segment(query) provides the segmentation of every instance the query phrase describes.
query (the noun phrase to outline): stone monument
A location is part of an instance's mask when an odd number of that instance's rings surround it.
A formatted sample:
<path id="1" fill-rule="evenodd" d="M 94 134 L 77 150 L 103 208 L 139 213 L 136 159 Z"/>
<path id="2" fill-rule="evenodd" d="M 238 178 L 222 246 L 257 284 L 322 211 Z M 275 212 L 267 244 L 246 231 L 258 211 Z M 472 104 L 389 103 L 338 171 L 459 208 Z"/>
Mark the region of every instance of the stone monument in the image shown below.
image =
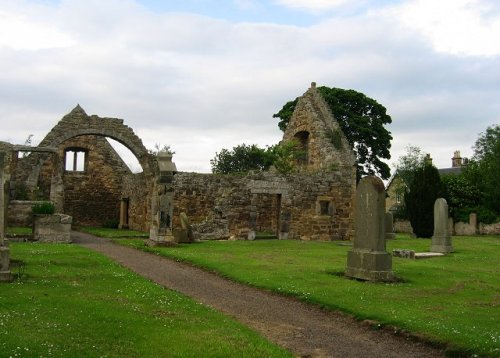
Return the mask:
<path id="1" fill-rule="evenodd" d="M 434 232 L 432 238 L 430 251 L 440 253 L 448 253 L 453 252 L 453 249 L 451 241 L 451 237 L 449 233 L 448 224 L 448 206 L 446 200 L 443 198 L 439 198 L 435 200 L 434 209 Z"/>
<path id="2" fill-rule="evenodd" d="M 391 240 L 395 239 L 395 235 L 393 225 L 393 214 L 389 212 L 388 211 L 385 215 L 385 239 L 387 240 Z"/>
<path id="3" fill-rule="evenodd" d="M 157 158 L 160 174 L 155 186 L 155 190 L 152 197 L 152 208 L 153 218 L 150 229 L 150 236 L 147 244 L 151 246 L 171 246 L 176 245 L 175 239 L 172 232 L 173 198 L 173 177 L 177 171 L 176 165 L 172 161 L 172 153 L 162 151 L 158 153 Z"/>
<path id="4" fill-rule="evenodd" d="M 386 252 L 385 235 L 385 194 L 384 185 L 380 178 L 372 176 L 364 177 L 359 183 L 356 191 L 355 224 L 355 235 L 352 249 L 348 253 L 347 259 L 346 276 L 358 279 L 372 281 L 392 281 L 394 278 L 392 270 L 392 258 L 390 254 Z"/>
<path id="5" fill-rule="evenodd" d="M 181 212 L 179 216 L 179 220 L 181 224 L 181 228 L 174 228 L 173 230 L 173 234 L 176 242 L 179 243 L 190 243 L 194 242 L 194 237 L 192 228 L 188 217 L 186 213 L 185 212 Z"/>

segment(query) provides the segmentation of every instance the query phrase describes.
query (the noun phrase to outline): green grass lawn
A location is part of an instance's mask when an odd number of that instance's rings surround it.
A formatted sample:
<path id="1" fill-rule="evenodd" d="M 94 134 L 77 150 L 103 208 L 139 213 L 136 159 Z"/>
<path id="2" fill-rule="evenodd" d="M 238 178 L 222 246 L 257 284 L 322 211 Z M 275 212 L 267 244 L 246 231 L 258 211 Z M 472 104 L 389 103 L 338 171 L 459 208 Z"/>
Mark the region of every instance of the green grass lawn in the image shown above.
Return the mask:
<path id="1" fill-rule="evenodd" d="M 76 230 L 97 236 L 107 238 L 132 238 L 136 237 L 143 238 L 149 238 L 149 233 L 138 231 L 126 229 L 117 229 L 97 227 L 77 227 Z"/>
<path id="2" fill-rule="evenodd" d="M 75 245 L 27 243 L 11 243 L 12 270 L 13 274 L 24 273 L 13 283 L 0 284 L 0 357 L 202 357 L 256 356 L 269 357 L 291 356 L 287 352 L 270 343 L 253 331 L 225 316 L 184 296 L 156 285 L 128 271 L 101 255 Z"/>
<path id="3" fill-rule="evenodd" d="M 393 258 L 393 268 L 395 275 L 404 281 L 396 283 L 370 283 L 343 278 L 347 252 L 350 248 L 338 242 L 315 242 L 264 240 L 254 241 L 220 241 L 184 244 L 172 248 L 146 248 L 140 240 L 121 240 L 120 243 L 146 250 L 215 271 L 236 281 L 288 295 L 332 309 L 338 309 L 351 314 L 360 319 L 376 320 L 382 325 L 391 325 L 421 335 L 434 342 L 447 344 L 451 352 L 473 353 L 491 356 L 500 356 L 500 274 L 500 237 L 453 237 L 455 253 L 439 258 L 415 260 L 399 258 Z M 419 252 L 429 251 L 430 240 L 400 236 L 396 239 L 388 242 L 388 251 L 397 248 L 413 249 Z"/>
<path id="4" fill-rule="evenodd" d="M 32 235 L 32 227 L 7 227 L 6 232 L 7 235 L 14 236 L 27 236 Z"/>

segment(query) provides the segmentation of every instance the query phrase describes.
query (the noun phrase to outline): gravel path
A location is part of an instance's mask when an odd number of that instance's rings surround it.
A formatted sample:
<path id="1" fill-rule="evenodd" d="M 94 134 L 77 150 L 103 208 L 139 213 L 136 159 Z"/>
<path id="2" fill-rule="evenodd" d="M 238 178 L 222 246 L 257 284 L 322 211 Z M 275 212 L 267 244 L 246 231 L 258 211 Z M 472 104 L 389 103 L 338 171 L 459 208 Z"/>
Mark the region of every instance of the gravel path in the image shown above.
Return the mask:
<path id="1" fill-rule="evenodd" d="M 298 356 L 309 357 L 444 357 L 443 351 L 400 335 L 395 335 L 387 330 L 376 330 L 341 313 L 328 311 L 288 298 L 232 282 L 216 275 L 188 265 L 130 248 L 114 244 L 108 240 L 77 232 L 72 232 L 72 238 L 75 243 L 102 253 L 133 271 L 165 287 L 178 291 L 220 311 L 230 316 L 261 333 L 268 339 L 284 347 Z"/>

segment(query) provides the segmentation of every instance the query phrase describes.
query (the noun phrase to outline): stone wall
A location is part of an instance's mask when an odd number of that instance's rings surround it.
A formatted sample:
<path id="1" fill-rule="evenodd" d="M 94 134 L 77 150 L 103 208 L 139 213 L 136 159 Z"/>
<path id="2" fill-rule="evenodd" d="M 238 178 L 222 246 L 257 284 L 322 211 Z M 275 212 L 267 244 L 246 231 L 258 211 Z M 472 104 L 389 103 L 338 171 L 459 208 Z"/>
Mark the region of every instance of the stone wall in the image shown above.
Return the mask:
<path id="1" fill-rule="evenodd" d="M 148 183 L 143 172 L 138 174 L 130 174 L 124 177 L 123 178 L 123 183 L 121 197 L 128 202 L 128 211 L 127 215 L 128 219 L 128 226 L 130 229 L 142 231 L 149 231 L 150 227 L 149 226 L 151 214 L 151 189 L 150 187 L 151 183 Z"/>
<path id="2" fill-rule="evenodd" d="M 122 178 L 130 173 L 128 168 L 104 137 L 98 136 L 79 136 L 63 142 L 59 149 L 59 157 L 64 158 L 64 148 L 83 148 L 87 154 L 85 171 L 64 171 L 63 177 L 64 191 L 64 213 L 73 217 L 74 224 L 99 226 L 107 223 L 118 222 L 122 187 Z M 50 161 L 42 169 L 39 181 L 51 180 L 47 178 L 52 171 Z"/>
<path id="3" fill-rule="evenodd" d="M 32 207 L 33 205 L 43 203 L 40 201 L 27 201 L 13 200 L 9 202 L 8 209 L 8 217 L 7 221 L 9 226 L 31 226 L 33 222 Z"/>
<path id="4" fill-rule="evenodd" d="M 263 231 L 286 234 L 289 239 L 316 240 L 349 240 L 353 233 L 353 222 L 354 168 L 349 173 L 337 171 L 283 175 L 268 172 L 260 173 L 252 173 L 244 176 L 238 175 L 219 175 L 188 173 L 177 173 L 174 177 L 174 214 L 173 227 L 180 227 L 179 216 L 181 212 L 186 212 L 196 232 L 204 237 L 221 239 L 231 237 L 244 238 L 252 231 Z M 216 231 L 219 235 L 209 235 L 210 231 Z"/>
<path id="5" fill-rule="evenodd" d="M 293 140 L 298 141 L 305 152 L 304 161 L 300 163 L 305 170 L 313 171 L 318 170 L 331 170 L 346 166 L 351 167 L 355 165 L 355 156 L 350 145 L 322 96 L 316 88 L 316 84 L 312 83 L 311 87 L 299 98 L 293 114 L 288 125 L 283 137 L 283 142 L 289 142 Z"/>

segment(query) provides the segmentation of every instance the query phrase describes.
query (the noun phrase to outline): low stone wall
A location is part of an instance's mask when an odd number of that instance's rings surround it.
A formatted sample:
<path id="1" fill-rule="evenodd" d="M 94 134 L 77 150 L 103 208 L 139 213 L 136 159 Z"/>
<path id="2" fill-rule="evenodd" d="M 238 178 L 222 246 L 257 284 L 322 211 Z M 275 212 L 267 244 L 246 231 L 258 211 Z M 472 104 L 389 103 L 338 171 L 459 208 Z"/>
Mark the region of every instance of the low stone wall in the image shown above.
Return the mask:
<path id="1" fill-rule="evenodd" d="M 72 217 L 64 214 L 42 215 L 38 214 L 34 215 L 33 230 L 33 239 L 36 241 L 58 243 L 70 243 L 71 239 L 70 235 L 71 231 Z"/>
<path id="2" fill-rule="evenodd" d="M 412 234 L 413 232 L 412 226 L 408 220 L 403 220 L 395 219 L 394 222 L 394 232 L 397 233 L 405 233 Z"/>
<path id="3" fill-rule="evenodd" d="M 13 200 L 9 202 L 7 216 L 8 214 L 7 222 L 9 226 L 31 226 L 33 222 L 32 207 L 33 205 L 43 203 L 39 201 L 29 201 Z"/>
<path id="4" fill-rule="evenodd" d="M 470 236 L 479 234 L 482 235 L 500 235 L 500 222 L 491 224 L 487 224 L 479 223 L 478 226 L 474 225 L 474 220 L 472 220 L 472 223 L 458 222 L 454 223 L 450 222 L 450 233 L 455 236 Z M 394 231 L 398 233 L 412 233 L 413 231 L 410 222 L 406 220 L 394 220 Z"/>
<path id="5" fill-rule="evenodd" d="M 479 226 L 479 233 L 483 235 L 500 235 L 500 222 L 492 224 L 486 224 L 480 223 Z"/>

